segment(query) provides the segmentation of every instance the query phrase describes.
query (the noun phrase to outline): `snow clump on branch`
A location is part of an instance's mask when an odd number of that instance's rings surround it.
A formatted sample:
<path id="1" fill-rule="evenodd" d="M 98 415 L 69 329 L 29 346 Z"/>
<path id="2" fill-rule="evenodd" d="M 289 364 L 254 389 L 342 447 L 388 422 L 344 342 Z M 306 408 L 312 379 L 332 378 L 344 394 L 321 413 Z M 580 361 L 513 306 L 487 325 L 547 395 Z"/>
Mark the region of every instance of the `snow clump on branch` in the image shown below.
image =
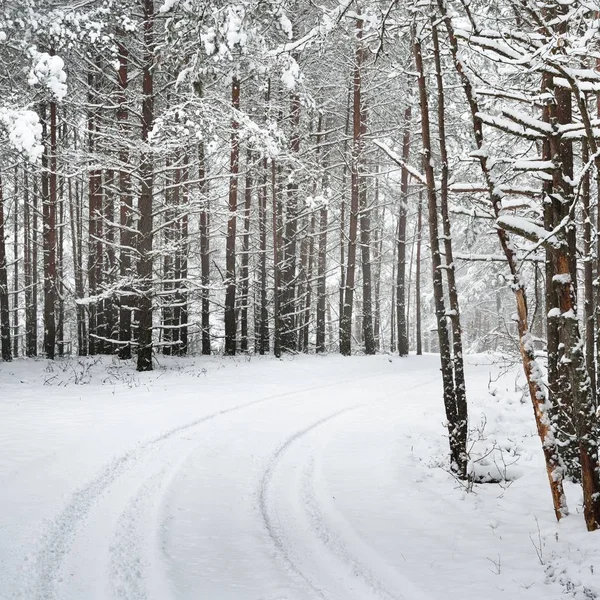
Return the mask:
<path id="1" fill-rule="evenodd" d="M 45 52 L 39 52 L 33 48 L 29 51 L 33 60 L 33 65 L 29 75 L 28 82 L 30 86 L 41 85 L 47 88 L 54 95 L 57 100 L 61 100 L 66 96 L 67 90 L 66 81 L 67 77 L 64 68 L 64 61 L 58 56 L 53 56 Z"/>
<path id="2" fill-rule="evenodd" d="M 0 107 L 0 125 L 8 134 L 9 144 L 16 150 L 26 155 L 30 162 L 34 163 L 40 158 L 43 152 L 43 147 L 41 142 L 42 132 L 42 128 L 37 113 L 28 109 L 20 110 L 13 110 Z"/>

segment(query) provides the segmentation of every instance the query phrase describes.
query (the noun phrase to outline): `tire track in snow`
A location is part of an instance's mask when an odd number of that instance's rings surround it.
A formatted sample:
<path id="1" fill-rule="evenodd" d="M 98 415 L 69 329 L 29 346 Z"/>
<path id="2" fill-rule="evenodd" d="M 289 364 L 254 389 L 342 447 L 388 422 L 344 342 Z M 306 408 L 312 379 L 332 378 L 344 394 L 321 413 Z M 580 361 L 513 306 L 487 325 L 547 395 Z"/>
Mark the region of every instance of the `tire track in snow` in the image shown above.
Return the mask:
<path id="1" fill-rule="evenodd" d="M 320 508 L 314 488 L 314 481 L 315 459 L 312 455 L 303 474 L 301 491 L 304 506 L 314 534 L 355 576 L 362 578 L 380 599 L 387 600 L 402 600 L 402 596 L 390 593 L 372 571 L 364 565 L 351 553 L 341 540 L 326 523 Z"/>
<path id="2" fill-rule="evenodd" d="M 335 412 L 315 422 L 290 436 L 274 453 L 268 466 L 262 477 L 259 493 L 259 504 L 261 515 L 269 536 L 284 562 L 292 572 L 296 574 L 318 597 L 324 599 L 328 598 L 323 591 L 296 563 L 291 555 L 290 549 L 286 545 L 284 534 L 278 526 L 275 518 L 271 516 L 268 504 L 268 492 L 276 470 L 281 459 L 289 448 L 302 437 L 326 423 L 343 414 L 360 407 L 364 405 L 356 405 Z"/>
<path id="3" fill-rule="evenodd" d="M 60 570 L 68 554 L 80 526 L 99 499 L 121 475 L 131 468 L 153 447 L 172 438 L 178 434 L 194 428 L 216 418 L 269 401 L 304 393 L 378 377 L 386 374 L 378 372 L 363 377 L 314 386 L 261 398 L 222 409 L 171 429 L 135 447 L 110 461 L 93 479 L 73 493 L 70 499 L 59 515 L 52 521 L 42 541 L 42 547 L 31 562 L 33 574 L 26 578 L 21 587 L 20 596 L 23 600 L 59 600 L 56 589 L 63 581 L 60 577 Z"/>
<path id="4" fill-rule="evenodd" d="M 152 498 L 161 487 L 168 471 L 168 466 L 159 472 L 147 479 L 135 495 L 128 503 L 117 523 L 115 539 L 109 549 L 109 578 L 113 598 L 128 600 L 147 600 L 148 595 L 145 583 L 147 574 L 152 565 L 141 550 L 143 537 L 149 533 L 144 526 L 144 519 L 151 504 Z M 161 600 L 166 600 L 165 596 L 161 596 Z"/>
<path id="5" fill-rule="evenodd" d="M 308 467 L 303 474 L 301 490 L 304 507 L 310 522 L 313 533 L 328 549 L 333 556 L 343 563 L 353 576 L 359 577 L 375 595 L 383 600 L 404 600 L 404 595 L 390 593 L 372 571 L 366 567 L 350 552 L 337 535 L 327 526 L 321 510 L 312 484 L 314 471 L 314 455 L 308 457 Z M 290 548 L 286 542 L 285 535 L 276 518 L 271 515 L 269 509 L 268 492 L 276 470 L 286 452 L 300 439 L 330 421 L 348 412 L 366 406 L 359 404 L 335 412 L 315 422 L 311 425 L 293 434 L 277 449 L 263 475 L 259 493 L 259 504 L 261 515 L 269 536 L 288 568 L 294 573 L 309 587 L 311 592 L 324 600 L 328 598 L 322 587 L 303 571 L 294 559 Z M 420 600 L 430 599 L 407 580 L 406 584 L 414 591 L 411 595 Z M 410 391 L 424 386 L 435 380 L 430 379 L 406 388 L 403 391 Z M 349 596 L 345 591 L 344 599 Z"/>

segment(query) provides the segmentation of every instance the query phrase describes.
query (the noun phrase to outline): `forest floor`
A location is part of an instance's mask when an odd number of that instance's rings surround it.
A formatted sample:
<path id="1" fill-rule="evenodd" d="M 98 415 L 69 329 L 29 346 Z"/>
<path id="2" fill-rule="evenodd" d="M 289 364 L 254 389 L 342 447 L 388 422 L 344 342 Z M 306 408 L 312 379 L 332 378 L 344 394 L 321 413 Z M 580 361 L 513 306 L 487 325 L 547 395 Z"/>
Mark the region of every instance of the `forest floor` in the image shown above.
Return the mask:
<path id="1" fill-rule="evenodd" d="M 464 485 L 449 474 L 438 356 L 400 358 L 387 356 L 343 358 L 338 356 L 285 358 L 161 358 L 154 372 L 138 374 L 130 364 L 111 359 L 17 360 L 0 366 L 0 598 L 30 600 L 314 600 L 463 600 L 593 598 L 600 595 L 600 533 L 586 534 L 577 487 L 567 486 L 571 515 L 558 524 L 554 520 L 539 440 L 518 367 L 487 355 L 470 356 L 467 370 L 474 473 L 500 483 Z"/>

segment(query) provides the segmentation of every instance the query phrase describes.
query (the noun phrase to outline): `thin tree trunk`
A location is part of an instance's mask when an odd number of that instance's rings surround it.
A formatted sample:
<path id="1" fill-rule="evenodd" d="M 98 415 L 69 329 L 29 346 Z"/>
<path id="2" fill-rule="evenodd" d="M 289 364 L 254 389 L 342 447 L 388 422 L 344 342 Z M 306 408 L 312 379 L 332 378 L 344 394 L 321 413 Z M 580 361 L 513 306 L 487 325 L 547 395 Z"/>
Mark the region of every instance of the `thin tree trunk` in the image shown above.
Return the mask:
<path id="1" fill-rule="evenodd" d="M 0 343 L 0 350 L 2 361 L 12 361 L 11 344 L 10 319 L 9 294 L 7 271 L 5 236 L 4 205 L 2 180 L 0 177 Z"/>
<path id="2" fill-rule="evenodd" d="M 273 276 L 274 280 L 273 287 L 273 313 L 274 317 L 273 338 L 274 356 L 281 357 L 280 328 L 280 279 L 280 228 L 278 223 L 279 201 L 278 203 L 276 168 L 275 160 L 271 158 L 271 184 L 272 206 L 272 225 L 273 247 Z"/>
<path id="3" fill-rule="evenodd" d="M 259 326 L 259 342 L 258 349 L 260 354 L 263 355 L 269 352 L 269 339 L 267 297 L 267 197 L 268 175 L 268 159 L 264 157 L 262 163 L 261 181 L 258 192 L 259 224 L 259 233 L 260 293 Z"/>
<path id="4" fill-rule="evenodd" d="M 150 150 L 147 146 L 149 142 L 149 134 L 153 126 L 154 110 L 153 71 L 155 42 L 153 29 L 154 25 L 154 0 L 144 0 L 144 50 L 142 80 L 143 99 L 142 104 L 141 135 L 143 148 L 140 169 L 141 191 L 139 202 L 139 240 L 138 244 L 139 258 L 137 266 L 138 284 L 140 295 L 138 303 L 138 346 L 137 371 L 152 371 L 152 324 L 153 320 L 152 299 L 152 277 L 153 261 L 152 257 L 153 237 L 153 162 Z"/>
<path id="5" fill-rule="evenodd" d="M 43 234 L 44 276 L 44 351 L 47 358 L 54 359 L 56 347 L 56 311 L 57 289 L 57 258 L 56 254 L 57 244 L 56 217 L 57 183 L 56 173 L 57 165 L 56 157 L 57 141 L 56 102 L 51 101 L 49 123 L 47 119 L 47 108 L 45 103 L 40 104 L 40 114 L 43 125 L 44 152 L 42 156 L 42 170 Z M 50 130 L 48 134 L 48 125 Z"/>
<path id="6" fill-rule="evenodd" d="M 361 43 L 363 22 L 360 18 L 356 20 L 356 31 L 357 43 L 355 54 L 353 84 L 353 139 L 351 177 L 351 199 L 350 206 L 347 262 L 343 300 L 343 309 L 340 330 L 340 353 L 347 356 L 351 355 L 352 326 L 356 270 L 356 252 L 360 198 L 360 157 L 362 149 L 361 95 L 362 89 L 362 75 L 361 71 L 364 55 L 364 50 Z"/>
<path id="7" fill-rule="evenodd" d="M 38 228 L 39 189 L 37 177 L 33 175 L 33 211 L 32 225 L 33 229 L 32 236 L 32 313 L 31 324 L 32 322 L 31 341 L 32 345 L 30 349 L 32 353 L 28 356 L 37 356 L 38 352 L 38 310 L 39 288 L 39 278 L 38 255 L 39 233 Z"/>
<path id="8" fill-rule="evenodd" d="M 446 145 L 445 112 L 445 96 L 439 42 L 437 28 L 434 17 L 432 17 L 432 38 L 434 50 L 434 60 L 436 72 L 437 89 L 438 131 L 440 148 L 441 170 L 440 201 L 444 240 L 445 262 L 452 329 L 453 362 L 455 395 L 456 399 L 457 429 L 456 433 L 462 445 L 466 448 L 468 432 L 468 426 L 466 388 L 464 370 L 462 339 L 462 332 L 460 320 L 460 309 L 455 274 L 455 267 L 453 255 L 451 227 L 448 204 L 448 192 L 449 164 Z"/>
<path id="9" fill-rule="evenodd" d="M 249 347 L 248 332 L 249 284 L 250 217 L 252 196 L 253 182 L 251 170 L 252 154 L 250 150 L 246 151 L 246 172 L 244 196 L 244 232 L 242 240 L 242 246 L 241 269 L 240 277 L 241 281 L 241 331 L 240 348 L 242 352 L 247 352 Z"/>
<path id="10" fill-rule="evenodd" d="M 189 318 L 188 291 L 187 286 L 189 259 L 189 218 L 188 214 L 189 192 L 189 157 L 187 153 L 183 156 L 183 165 L 181 173 L 181 189 L 179 195 L 179 201 L 183 206 L 183 210 L 179 207 L 180 217 L 178 220 L 178 235 L 179 241 L 177 253 L 177 279 L 179 282 L 176 297 L 178 327 L 179 345 L 176 349 L 178 355 L 183 355 L 187 354 L 189 341 L 188 336 L 188 322 Z"/>
<path id="11" fill-rule="evenodd" d="M 317 276 L 317 295 L 316 318 L 316 353 L 322 353 L 326 351 L 326 343 L 325 339 L 326 325 L 326 273 L 327 251 L 328 208 L 328 203 L 324 202 L 320 210 L 319 223 L 319 242 L 317 266 L 318 273 Z"/>
<path id="12" fill-rule="evenodd" d="M 95 100 L 95 75 L 91 70 L 88 74 L 88 120 L 87 124 L 88 134 L 88 150 L 90 157 L 90 166 L 88 182 L 88 233 L 89 237 L 88 252 L 88 283 L 89 293 L 92 299 L 89 305 L 89 322 L 88 331 L 89 335 L 88 348 L 90 355 L 95 355 L 99 351 L 98 330 L 98 302 L 95 297 L 99 292 L 99 286 L 98 275 L 100 271 L 97 264 L 98 256 L 103 256 L 97 247 L 100 243 L 98 227 L 99 223 L 101 198 L 100 193 L 101 186 L 100 173 L 96 167 L 94 153 L 96 149 L 96 115 L 93 107 Z"/>
<path id="13" fill-rule="evenodd" d="M 422 333 L 421 310 L 421 258 L 422 236 L 422 215 L 423 193 L 420 189 L 419 194 L 417 221 L 417 239 L 416 258 L 415 281 L 415 303 L 416 341 L 416 355 L 422 355 Z"/>
<path id="14" fill-rule="evenodd" d="M 383 251 L 383 245 L 384 231 L 386 216 L 386 208 L 384 204 L 381 216 L 377 218 L 378 223 L 376 245 L 375 269 L 373 290 L 375 307 L 374 312 L 374 331 L 375 345 L 378 352 L 382 350 L 381 329 L 381 301 L 380 297 Z M 379 163 L 376 166 L 375 180 L 374 203 L 375 210 L 379 213 L 378 209 L 379 203 Z"/>
<path id="15" fill-rule="evenodd" d="M 174 313 L 174 298 L 173 293 L 175 275 L 174 270 L 175 254 L 174 249 L 176 242 L 176 219 L 174 206 L 177 184 L 177 168 L 173 169 L 173 161 L 169 158 L 165 159 L 165 170 L 167 174 L 165 179 L 164 194 L 166 207 L 165 211 L 164 242 L 166 249 L 163 256 L 163 291 L 162 324 L 161 337 L 162 351 L 164 355 L 173 355 L 173 350 L 175 326 Z M 171 175 L 172 169 L 175 172 Z"/>
<path id="16" fill-rule="evenodd" d="M 556 518 L 559 519 L 568 513 L 563 487 L 563 474 L 558 454 L 558 449 L 550 427 L 550 423 L 547 414 L 547 395 L 540 375 L 541 371 L 536 362 L 530 333 L 528 329 L 528 319 L 527 300 L 519 270 L 519 264 L 508 233 L 499 226 L 496 230 L 502 250 L 506 257 L 512 278 L 517 310 L 517 325 L 524 372 L 527 380 L 539 437 L 541 441 L 546 464 L 546 469 Z M 470 109 L 476 146 L 479 151 L 484 147 L 483 124 L 480 117 L 478 102 L 468 75 L 459 57 L 458 44 L 450 17 L 447 13 L 444 0 L 436 0 L 444 21 L 448 37 L 452 58 Z M 496 185 L 486 153 L 479 153 L 478 158 L 496 219 L 500 216 L 502 197 Z"/>
<path id="17" fill-rule="evenodd" d="M 117 79 L 118 83 L 118 97 L 117 120 L 121 146 L 119 152 L 119 203 L 120 243 L 119 254 L 120 272 L 122 291 L 120 295 L 119 320 L 119 358 L 126 360 L 131 358 L 132 352 L 131 344 L 132 338 L 132 311 L 134 303 L 134 298 L 131 287 L 131 282 L 133 278 L 132 261 L 132 250 L 134 243 L 134 238 L 132 231 L 134 226 L 133 201 L 129 164 L 130 158 L 126 141 L 131 133 L 128 124 L 129 113 L 126 93 L 129 83 L 129 53 L 123 42 L 119 41 L 118 45 L 119 67 Z"/>
<path id="18" fill-rule="evenodd" d="M 240 106 L 240 80 L 234 76 L 231 87 L 231 103 L 234 113 L 231 124 L 230 176 L 229 185 L 229 215 L 227 227 L 226 248 L 226 287 L 224 323 L 225 327 L 225 355 L 236 355 L 236 332 L 237 328 L 235 307 L 236 285 L 236 259 L 237 195 L 239 164 L 239 125 L 236 114 Z"/>
<path id="19" fill-rule="evenodd" d="M 350 122 L 351 118 L 352 102 L 354 94 L 354 72 L 353 70 L 348 92 L 344 133 L 343 154 L 343 163 L 341 187 L 340 212 L 339 243 L 340 253 L 340 275 L 338 325 L 340 345 L 341 347 L 342 333 L 342 326 L 345 302 L 346 272 L 345 252 L 346 226 L 346 191 L 348 143 Z"/>
<path id="20" fill-rule="evenodd" d="M 280 312 L 280 350 L 284 352 L 293 352 L 297 350 L 298 339 L 296 325 L 296 285 L 298 213 L 298 200 L 299 186 L 294 174 L 290 172 L 290 179 L 287 186 L 287 197 L 283 252 L 283 259 L 280 270 L 280 288 L 281 300 L 279 308 Z M 299 95 L 294 92 L 291 96 L 290 116 L 291 126 L 290 152 L 293 157 L 298 155 L 300 150 L 300 133 L 299 129 L 301 104 Z"/>
<path id="21" fill-rule="evenodd" d="M 584 287 L 584 313 L 583 317 L 585 328 L 585 358 L 592 394 L 596 398 L 595 343 L 594 294 L 593 267 L 592 240 L 592 217 L 590 207 L 590 175 L 588 170 L 584 176 L 582 188 L 583 232 Z M 588 143 L 584 140 L 582 144 L 582 163 L 586 164 L 589 160 Z"/>
<path id="22" fill-rule="evenodd" d="M 448 425 L 451 459 L 451 469 L 463 480 L 467 475 L 467 456 L 466 439 L 463 435 L 462 419 L 458 412 L 448 329 L 444 297 L 439 236 L 438 231 L 438 209 L 435 178 L 433 168 L 427 91 L 420 38 L 421 32 L 414 35 L 414 47 L 415 63 L 418 75 L 419 100 L 421 116 L 421 127 L 423 150 L 423 167 L 427 182 L 428 212 L 429 231 L 433 274 L 433 288 L 442 374 L 444 403 Z"/>
<path id="23" fill-rule="evenodd" d="M 15 165 L 14 174 L 14 193 L 13 216 L 13 259 L 14 263 L 13 276 L 13 329 L 12 333 L 13 345 L 13 358 L 19 356 L 19 263 L 18 225 L 19 206 L 18 199 L 19 192 L 18 179 L 18 167 Z"/>
<path id="24" fill-rule="evenodd" d="M 397 231 L 397 256 L 396 279 L 396 321 L 398 345 L 398 355 L 407 356 L 409 351 L 406 315 L 406 236 L 408 189 L 408 171 L 403 167 L 401 175 L 401 181 L 399 211 Z M 411 143 L 412 108 L 409 104 L 404 113 L 404 126 L 402 150 L 402 161 L 408 165 Z"/>
<path id="25" fill-rule="evenodd" d="M 31 216 L 31 209 L 29 201 L 29 190 L 27 169 L 23 168 L 23 199 L 24 221 L 23 251 L 24 259 L 24 282 L 25 304 L 25 352 L 28 357 L 35 355 L 35 339 L 33 335 L 33 316 L 32 312 L 33 304 L 32 248 L 33 250 Z"/>
<path id="26" fill-rule="evenodd" d="M 76 300 L 82 300 L 84 296 L 84 285 L 82 256 L 79 250 L 77 227 L 81 216 L 76 203 L 78 201 L 77 194 L 78 190 L 76 189 L 75 200 L 73 196 L 72 182 L 69 178 L 68 185 L 68 196 L 72 249 L 74 272 Z M 77 303 L 76 308 L 78 351 L 79 356 L 86 356 L 86 350 L 85 309 L 82 303 Z"/>
<path id="27" fill-rule="evenodd" d="M 204 142 L 200 141 L 198 148 L 199 174 L 199 188 L 201 207 L 199 228 L 200 237 L 201 281 L 202 285 L 201 300 L 202 355 L 211 355 L 210 330 L 210 293 L 209 289 L 210 281 L 210 210 L 208 192 L 208 188 Z"/>
<path id="28" fill-rule="evenodd" d="M 358 162 L 359 178 L 360 235 L 363 291 L 362 298 L 363 303 L 362 320 L 365 355 L 372 355 L 376 353 L 375 337 L 373 327 L 373 319 L 371 245 L 371 213 L 368 203 L 368 197 L 365 177 L 363 173 L 365 168 L 364 147 L 367 128 L 366 119 L 367 109 L 362 101 L 359 108 L 360 114 L 360 137 Z"/>

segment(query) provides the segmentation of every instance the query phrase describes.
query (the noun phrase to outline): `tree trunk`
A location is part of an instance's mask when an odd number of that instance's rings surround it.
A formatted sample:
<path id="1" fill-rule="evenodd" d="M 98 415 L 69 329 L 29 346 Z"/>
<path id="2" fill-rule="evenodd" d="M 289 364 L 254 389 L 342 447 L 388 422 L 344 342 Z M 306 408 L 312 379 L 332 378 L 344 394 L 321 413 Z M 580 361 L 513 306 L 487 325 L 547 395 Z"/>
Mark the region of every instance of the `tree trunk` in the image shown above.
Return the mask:
<path id="1" fill-rule="evenodd" d="M 199 228 L 200 240 L 201 280 L 202 285 L 201 300 L 202 355 L 211 355 L 210 330 L 210 293 L 209 289 L 210 281 L 210 210 L 208 192 L 208 188 L 204 142 L 200 141 L 198 148 L 199 174 L 199 190 L 201 207 Z"/>
<path id="2" fill-rule="evenodd" d="M 9 293 L 8 284 L 6 255 L 5 234 L 4 206 L 2 180 L 0 177 L 0 343 L 0 350 L 2 361 L 12 361 L 10 322 Z"/>
<path id="3" fill-rule="evenodd" d="M 360 221 L 360 234 L 363 292 L 362 297 L 363 303 L 362 320 L 365 355 L 372 355 L 376 353 L 375 337 L 373 327 L 372 277 L 371 252 L 371 211 L 368 205 L 368 197 L 365 177 L 363 173 L 365 168 L 364 148 L 366 132 L 366 108 L 361 101 L 359 108 L 360 114 L 360 135 L 358 163 L 357 168 L 359 172 L 359 199 Z"/>
<path id="4" fill-rule="evenodd" d="M 57 244 L 56 217 L 57 184 L 56 163 L 57 139 L 56 102 L 51 101 L 49 123 L 47 119 L 47 108 L 45 103 L 40 104 L 40 113 L 43 129 L 44 151 L 42 158 L 42 192 L 43 214 L 44 300 L 44 351 L 47 358 L 54 359 L 56 346 L 56 311 L 57 289 L 57 258 L 56 254 Z M 48 134 L 48 125 L 50 130 Z"/>
<path id="5" fill-rule="evenodd" d="M 462 419 L 458 411 L 448 328 L 444 298 L 440 248 L 438 230 L 438 209 L 435 178 L 433 169 L 429 117 L 429 109 L 420 38 L 421 32 L 414 35 L 414 48 L 415 62 L 418 75 L 419 101 L 421 116 L 421 127 L 423 150 L 423 167 L 427 182 L 428 212 L 429 231 L 433 274 L 433 289 L 442 374 L 444 403 L 448 425 L 451 459 L 451 468 L 460 479 L 467 478 L 467 458 L 466 439 L 463 434 Z"/>
<path id="6" fill-rule="evenodd" d="M 141 127 L 142 151 L 140 171 L 141 189 L 138 208 L 139 214 L 139 238 L 138 243 L 139 259 L 137 265 L 138 286 L 140 293 L 138 304 L 138 348 L 137 371 L 149 371 L 153 369 L 152 358 L 153 311 L 152 306 L 152 277 L 153 261 L 152 257 L 153 237 L 153 161 L 149 143 L 149 134 L 153 126 L 154 112 L 153 72 L 155 44 L 153 30 L 154 22 L 154 7 L 153 0 L 144 0 L 144 51 L 142 77 L 142 104 Z"/>
<path id="7" fill-rule="evenodd" d="M 582 186 L 583 232 L 584 287 L 584 313 L 583 317 L 585 329 L 585 360 L 593 397 L 596 397 L 595 340 L 594 295 L 593 266 L 594 257 L 592 251 L 592 216 L 590 208 L 590 175 L 588 170 L 584 176 Z M 589 160 L 588 143 L 584 140 L 582 144 L 582 163 L 586 164 Z"/>
<path id="8" fill-rule="evenodd" d="M 131 342 L 132 338 L 132 312 L 135 302 L 131 285 L 133 277 L 132 260 L 132 249 L 134 245 L 134 238 L 132 231 L 134 226 L 133 199 L 129 166 L 130 159 L 128 147 L 126 141 L 131 133 L 128 124 L 129 113 L 126 93 L 129 83 L 129 53 L 123 42 L 118 42 L 119 65 L 118 76 L 118 96 L 117 121 L 120 138 L 119 162 L 121 166 L 119 173 L 119 203 L 120 243 L 119 256 L 121 284 L 122 291 L 120 295 L 119 320 L 119 357 L 124 360 L 131 358 L 132 354 Z"/>
<path id="9" fill-rule="evenodd" d="M 513 289 L 515 296 L 517 311 L 517 324 L 523 367 L 528 385 L 538 432 L 542 445 L 556 519 L 559 519 L 568 513 L 563 487 L 563 473 L 560 463 L 557 446 L 551 430 L 547 412 L 548 405 L 546 393 L 541 376 L 541 369 L 536 363 L 531 335 L 528 329 L 528 321 L 527 300 L 519 270 L 519 264 L 508 233 L 503 228 L 496 228 L 500 245 L 505 256 L 513 279 Z M 446 11 L 445 0 L 437 0 L 438 7 L 443 17 L 448 37 L 452 58 L 470 109 L 476 146 L 480 151 L 484 146 L 483 124 L 480 117 L 478 102 L 468 75 L 458 55 L 458 44 L 450 17 Z M 496 219 L 500 216 L 502 196 L 497 189 L 486 153 L 479 153 L 478 158 Z"/>
<path id="10" fill-rule="evenodd" d="M 23 252 L 24 260 L 24 283 L 25 305 L 25 350 L 26 356 L 30 357 L 35 355 L 36 340 L 33 334 L 33 277 L 32 272 L 33 270 L 32 257 L 33 244 L 32 239 L 31 210 L 29 199 L 29 190 L 27 169 L 23 168 L 23 198 L 24 220 Z"/>
<path id="11" fill-rule="evenodd" d="M 231 124 L 230 178 L 229 185 L 229 217 L 227 226 L 226 249 L 226 287 L 224 323 L 225 327 L 225 355 L 236 355 L 236 332 L 237 328 L 235 308 L 236 284 L 236 257 L 237 195 L 239 164 L 239 141 L 237 113 L 240 105 L 240 82 L 236 76 L 232 80 L 231 93 L 231 102 L 234 113 Z"/>
<path id="12" fill-rule="evenodd" d="M 37 356 L 38 330 L 38 288 L 39 284 L 38 263 L 38 192 L 37 178 L 33 174 L 32 215 L 32 227 L 30 243 L 31 245 L 31 276 L 32 280 L 31 289 L 31 298 L 28 333 L 28 349 L 27 354 L 30 358 Z"/>
<path id="13" fill-rule="evenodd" d="M 280 290 L 281 300 L 279 308 L 280 312 L 280 349 L 284 352 L 293 352 L 297 351 L 298 338 L 296 324 L 296 275 L 298 216 L 298 199 L 299 187 L 293 171 L 291 170 L 287 187 L 287 197 L 285 227 L 283 249 L 283 259 L 280 269 Z M 299 95 L 294 92 L 291 96 L 290 118 L 291 126 L 290 152 L 293 158 L 298 155 L 300 150 L 300 134 L 299 129 L 301 104 Z"/>
<path id="14" fill-rule="evenodd" d="M 262 163 L 261 181 L 258 192 L 259 226 L 259 236 L 260 290 L 259 329 L 259 339 L 258 350 L 261 356 L 269 352 L 269 333 L 267 299 L 267 198 L 268 176 L 268 159 L 264 157 Z"/>
<path id="15" fill-rule="evenodd" d="M 317 265 L 318 274 L 317 275 L 317 295 L 316 318 L 316 353 L 324 353 L 326 349 L 325 333 L 326 309 L 327 298 L 326 297 L 326 270 L 327 248 L 328 210 L 328 206 L 325 201 L 320 209 L 319 224 L 319 243 Z"/>
<path id="16" fill-rule="evenodd" d="M 343 299 L 343 309 L 340 328 L 340 353 L 348 357 L 351 353 L 352 328 L 356 270 L 356 251 L 360 195 L 360 159 L 362 148 L 361 98 L 362 86 L 362 74 L 361 70 L 364 57 L 364 50 L 361 43 L 363 22 L 357 18 L 356 25 L 357 46 L 355 52 L 353 83 L 353 140 L 351 174 L 351 189 L 348 242 L 347 261 Z"/>
<path id="17" fill-rule="evenodd" d="M 81 213 L 78 195 L 78 186 L 75 190 L 75 199 L 73 196 L 73 189 L 71 180 L 69 178 L 68 185 L 68 194 L 72 249 L 73 262 L 74 268 L 75 292 L 76 300 L 83 300 L 84 294 L 83 261 L 78 240 Z M 85 308 L 83 304 L 77 302 L 76 307 L 78 355 L 83 356 L 87 355 L 86 326 L 86 321 Z"/>
<path id="18" fill-rule="evenodd" d="M 176 277 L 179 282 L 176 297 L 178 332 L 178 338 L 179 344 L 176 349 L 177 355 L 184 355 L 188 353 L 188 327 L 189 313 L 187 281 L 188 277 L 189 255 L 189 218 L 188 214 L 189 192 L 189 157 L 187 153 L 183 156 L 183 165 L 181 171 L 181 187 L 179 195 L 179 202 L 184 205 L 178 209 L 180 216 L 177 223 L 178 229 L 178 240 Z"/>
<path id="19" fill-rule="evenodd" d="M 396 319 L 398 351 L 399 356 L 407 356 L 409 351 L 406 316 L 406 235 L 408 188 L 408 171 L 403 167 L 401 175 L 401 191 L 397 231 L 397 256 L 396 279 Z M 410 155 L 412 115 L 410 104 L 404 111 L 404 126 L 402 150 L 402 159 L 404 164 L 408 164 Z"/>
<path id="20" fill-rule="evenodd" d="M 252 158 L 251 150 L 247 150 L 246 155 L 246 174 L 244 196 L 244 232 L 242 240 L 242 246 L 241 269 L 240 277 L 241 281 L 241 331 L 240 348 L 242 352 L 247 352 L 249 347 L 248 332 L 249 282 L 250 219 L 253 183 L 251 170 Z"/>
<path id="21" fill-rule="evenodd" d="M 453 255 L 451 226 L 449 214 L 448 201 L 449 164 L 446 145 L 445 114 L 445 96 L 442 71 L 441 58 L 437 28 L 434 17 L 432 17 L 432 38 L 434 49 L 434 58 L 438 93 L 437 98 L 438 122 L 438 131 L 440 147 L 441 173 L 440 198 L 444 240 L 445 261 L 452 328 L 454 383 L 456 400 L 457 426 L 457 435 L 466 449 L 468 427 L 466 389 L 463 358 L 462 333 L 460 318 L 460 309 L 455 274 L 455 265 Z"/>
<path id="22" fill-rule="evenodd" d="M 280 253 L 281 239 L 279 221 L 279 208 L 277 182 L 277 172 L 275 160 L 271 158 L 271 183 L 272 205 L 272 225 L 273 247 L 273 319 L 274 323 L 273 332 L 273 338 L 274 356 L 281 357 L 280 327 Z"/>
<path id="23" fill-rule="evenodd" d="M 415 304 L 416 340 L 416 355 L 422 355 L 422 336 L 421 313 L 421 257 L 422 235 L 422 199 L 423 193 L 420 189 L 419 194 L 417 221 L 417 241 L 416 258 L 415 281 Z"/>

